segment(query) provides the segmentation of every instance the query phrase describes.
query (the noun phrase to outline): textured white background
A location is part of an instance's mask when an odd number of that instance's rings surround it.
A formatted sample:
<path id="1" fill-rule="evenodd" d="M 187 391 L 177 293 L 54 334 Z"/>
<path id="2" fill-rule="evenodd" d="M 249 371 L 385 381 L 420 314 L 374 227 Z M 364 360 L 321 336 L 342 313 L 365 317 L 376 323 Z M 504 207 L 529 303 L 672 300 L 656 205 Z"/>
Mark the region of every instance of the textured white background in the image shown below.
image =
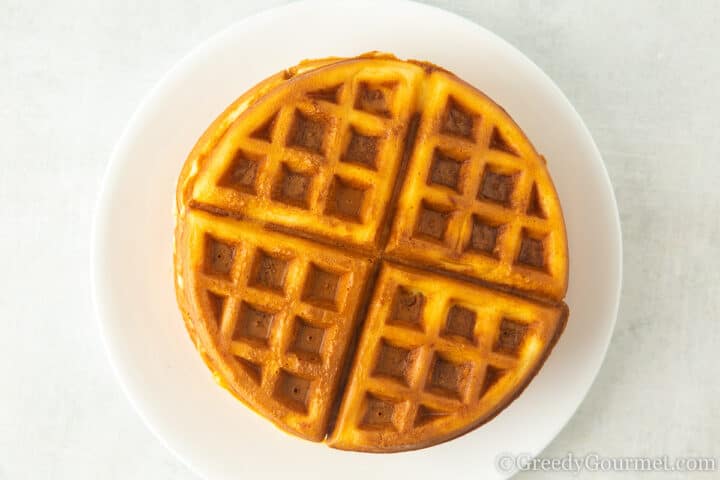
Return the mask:
<path id="1" fill-rule="evenodd" d="M 93 207 L 111 148 L 143 96 L 173 64 L 198 43 L 238 19 L 281 2 L 129 1 L 28 2 L 0 0 L 0 415 L 0 479 L 189 479 L 196 478 L 155 439 L 134 413 L 114 380 L 100 342 L 89 291 L 89 243 Z M 720 4 L 709 0 L 682 7 L 678 1 L 637 1 L 627 2 L 527 1 L 433 2 L 489 28 L 519 48 L 555 80 L 584 118 L 604 157 L 617 194 L 624 234 L 624 286 L 617 328 L 604 365 L 584 404 L 543 456 L 596 452 L 605 455 L 720 455 L 720 215 Z M 669 478 L 673 475 L 645 475 L 641 478 Z M 550 474 L 527 477 L 555 478 Z"/>

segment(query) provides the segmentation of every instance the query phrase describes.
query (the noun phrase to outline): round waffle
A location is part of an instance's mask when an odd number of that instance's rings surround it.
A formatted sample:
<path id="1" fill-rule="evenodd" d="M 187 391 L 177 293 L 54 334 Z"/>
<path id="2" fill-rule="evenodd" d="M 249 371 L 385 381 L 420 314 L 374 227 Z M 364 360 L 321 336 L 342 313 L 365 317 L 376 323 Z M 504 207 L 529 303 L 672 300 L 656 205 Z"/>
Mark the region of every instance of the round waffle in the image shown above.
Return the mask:
<path id="1" fill-rule="evenodd" d="M 179 179 L 176 204 L 175 277 L 178 302 L 193 341 L 220 384 L 253 409 L 288 432 L 341 449 L 386 452 L 423 448 L 453 438 L 486 422 L 518 396 L 539 369 L 561 333 L 569 312 L 563 302 L 568 276 L 567 242 L 561 208 L 544 160 L 505 111 L 479 91 L 443 69 L 427 63 L 398 60 L 389 55 L 371 54 L 355 58 L 307 61 L 267 79 L 238 99 L 209 127 L 188 158 Z"/>

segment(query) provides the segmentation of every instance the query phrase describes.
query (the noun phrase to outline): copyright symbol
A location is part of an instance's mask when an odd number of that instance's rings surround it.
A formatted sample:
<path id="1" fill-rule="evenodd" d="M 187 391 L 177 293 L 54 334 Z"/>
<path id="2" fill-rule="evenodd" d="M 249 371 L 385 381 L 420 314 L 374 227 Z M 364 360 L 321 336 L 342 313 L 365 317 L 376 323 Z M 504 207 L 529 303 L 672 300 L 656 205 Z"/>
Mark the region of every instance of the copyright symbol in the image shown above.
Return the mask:
<path id="1" fill-rule="evenodd" d="M 508 473 L 514 471 L 515 467 L 515 460 L 514 456 L 508 453 L 501 453 L 496 457 L 495 462 L 496 468 L 499 472 L 504 473 Z"/>

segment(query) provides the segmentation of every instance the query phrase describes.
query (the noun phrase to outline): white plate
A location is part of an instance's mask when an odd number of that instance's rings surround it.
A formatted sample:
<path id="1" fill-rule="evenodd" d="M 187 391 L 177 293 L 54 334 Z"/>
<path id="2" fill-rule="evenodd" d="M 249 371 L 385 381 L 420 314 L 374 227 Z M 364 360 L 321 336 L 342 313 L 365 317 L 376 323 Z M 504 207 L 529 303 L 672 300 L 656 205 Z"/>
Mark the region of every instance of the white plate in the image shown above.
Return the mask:
<path id="1" fill-rule="evenodd" d="M 621 279 L 621 240 L 618 213 L 608 175 L 590 134 L 569 102 L 547 76 L 517 50 L 488 31 L 460 17 L 435 8 L 412 3 L 373 4 L 366 2 L 340 6 L 337 2 L 298 3 L 265 12 L 235 24 L 195 49 L 153 89 L 131 120 L 110 161 L 97 211 L 92 254 L 94 295 L 106 347 L 119 380 L 136 409 L 156 435 L 196 472 L 209 478 L 239 478 L 244 473 L 263 472 L 274 479 L 289 474 L 295 479 L 337 476 L 366 479 L 378 474 L 405 475 L 416 480 L 458 476 L 480 478 L 504 477 L 509 473 L 496 471 L 495 458 L 503 452 L 538 454 L 569 420 L 587 392 L 603 360 L 616 317 Z M 520 397 L 492 422 L 458 439 L 426 450 L 390 455 L 344 453 L 285 435 L 216 386 L 189 339 L 174 301 L 171 258 L 173 222 L 171 212 L 176 180 L 185 157 L 205 128 L 230 102 L 259 80 L 304 58 L 356 55 L 372 49 L 393 52 L 400 57 L 421 59 L 442 65 L 484 91 L 506 108 L 546 158 L 561 198 L 568 229 L 571 264 L 568 302 L 571 312 L 568 327 L 542 371 Z"/>

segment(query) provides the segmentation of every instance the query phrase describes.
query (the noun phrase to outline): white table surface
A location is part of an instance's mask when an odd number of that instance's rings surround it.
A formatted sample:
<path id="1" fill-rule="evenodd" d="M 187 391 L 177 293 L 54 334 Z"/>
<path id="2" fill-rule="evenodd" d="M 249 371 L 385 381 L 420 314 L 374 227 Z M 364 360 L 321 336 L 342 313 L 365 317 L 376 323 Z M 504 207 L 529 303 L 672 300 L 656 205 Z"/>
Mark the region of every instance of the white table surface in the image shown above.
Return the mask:
<path id="1" fill-rule="evenodd" d="M 88 263 L 92 212 L 111 148 L 143 96 L 174 63 L 195 45 L 236 20 L 280 2 L 182 1 L 128 2 L 2 0 L 0 8 L 0 323 L 0 479 L 196 479 L 143 425 L 117 385 L 100 342 L 90 296 Z M 553 78 L 584 118 L 604 157 L 617 195 L 624 233 L 624 287 L 616 330 L 604 365 L 584 404 L 542 456 L 554 457 L 595 452 L 605 456 L 720 456 L 720 178 L 720 4 L 711 0 L 691 2 L 691 8 L 674 1 L 593 2 L 567 1 L 497 1 L 433 2 L 478 22 L 518 47 Z M 666 474 L 642 474 L 642 478 L 675 478 Z M 519 477 L 556 478 L 547 473 Z M 584 473 L 582 477 L 603 478 L 607 475 Z"/>

